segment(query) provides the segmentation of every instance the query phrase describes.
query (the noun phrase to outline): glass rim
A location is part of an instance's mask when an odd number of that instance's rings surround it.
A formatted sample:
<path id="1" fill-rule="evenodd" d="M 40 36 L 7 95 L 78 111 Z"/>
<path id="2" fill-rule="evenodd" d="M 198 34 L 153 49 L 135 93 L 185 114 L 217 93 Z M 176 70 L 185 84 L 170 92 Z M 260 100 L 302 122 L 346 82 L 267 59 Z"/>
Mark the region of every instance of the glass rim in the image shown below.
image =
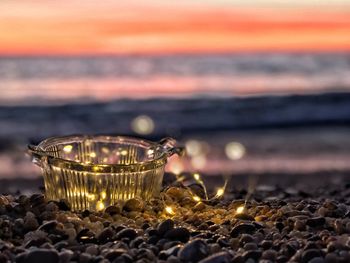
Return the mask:
<path id="1" fill-rule="evenodd" d="M 51 137 L 42 141 L 36 146 L 28 145 L 29 150 L 35 159 L 39 159 L 38 161 L 44 166 L 48 164 L 63 169 L 67 169 L 82 172 L 105 173 L 118 173 L 143 172 L 159 168 L 165 165 L 168 157 L 177 152 L 181 148 L 178 148 L 173 145 L 167 149 L 164 146 L 167 142 L 172 141 L 172 145 L 177 141 L 171 138 L 166 138 L 158 142 L 150 141 L 142 138 L 127 136 L 103 135 L 77 135 L 72 135 L 55 137 Z M 160 156 L 152 160 L 130 164 L 110 164 L 84 163 L 75 161 L 53 156 L 46 148 L 50 146 L 54 146 L 59 144 L 59 142 L 64 143 L 65 141 L 72 143 L 81 140 L 90 140 L 94 141 L 104 140 L 113 143 L 113 140 L 126 141 L 134 141 L 134 142 L 155 147 L 155 150 L 161 151 Z M 158 145 L 160 149 L 157 149 Z"/>

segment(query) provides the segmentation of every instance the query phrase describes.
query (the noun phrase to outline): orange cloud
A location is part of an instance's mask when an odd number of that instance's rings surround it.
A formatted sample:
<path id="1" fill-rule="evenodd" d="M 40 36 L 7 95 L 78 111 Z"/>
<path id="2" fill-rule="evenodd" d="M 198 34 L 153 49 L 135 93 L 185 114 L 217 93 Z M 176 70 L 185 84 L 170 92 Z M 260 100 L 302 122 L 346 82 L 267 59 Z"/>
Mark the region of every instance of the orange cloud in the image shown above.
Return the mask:
<path id="1" fill-rule="evenodd" d="M 350 50 L 350 11 L 329 10 L 289 9 L 235 8 L 231 7 L 201 8 L 186 7 L 178 8 L 134 6 L 124 6 L 109 4 L 104 6 L 84 5 L 83 2 L 73 1 L 71 6 L 66 3 L 62 6 L 52 1 L 49 6 L 36 2 L 36 6 L 28 5 L 24 6 L 12 4 L 8 4 L 6 11 L 0 11 L 0 54 L 86 54 L 175 53 L 262 51 L 339 51 Z"/>

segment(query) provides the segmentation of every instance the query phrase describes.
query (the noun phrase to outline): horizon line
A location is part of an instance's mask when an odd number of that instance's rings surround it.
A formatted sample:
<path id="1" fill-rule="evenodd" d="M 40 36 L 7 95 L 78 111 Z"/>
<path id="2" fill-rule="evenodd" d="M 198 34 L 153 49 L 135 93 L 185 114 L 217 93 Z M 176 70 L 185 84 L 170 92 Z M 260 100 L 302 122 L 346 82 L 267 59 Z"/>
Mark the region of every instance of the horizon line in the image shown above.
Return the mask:
<path id="1" fill-rule="evenodd" d="M 309 49 L 279 49 L 275 50 L 271 49 L 242 50 L 220 51 L 210 51 L 206 52 L 202 51 L 195 52 L 191 51 L 167 52 L 131 52 L 121 53 L 108 52 L 94 53 L 90 52 L 82 53 L 75 52 L 69 53 L 63 53 L 58 52 L 50 53 L 0 53 L 0 58 L 14 58 L 19 57 L 23 58 L 48 57 L 134 57 L 157 57 L 190 56 L 204 56 L 237 55 L 253 55 L 276 54 L 339 54 L 350 53 L 350 45 L 348 48 L 340 49 L 315 49 L 317 50 Z"/>

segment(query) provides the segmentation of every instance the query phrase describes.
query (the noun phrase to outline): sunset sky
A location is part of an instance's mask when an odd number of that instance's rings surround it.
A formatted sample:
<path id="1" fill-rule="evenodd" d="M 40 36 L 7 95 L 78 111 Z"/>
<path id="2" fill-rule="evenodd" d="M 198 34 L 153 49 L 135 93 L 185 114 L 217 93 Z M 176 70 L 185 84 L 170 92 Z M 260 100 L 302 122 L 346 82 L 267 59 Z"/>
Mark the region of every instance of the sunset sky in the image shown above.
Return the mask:
<path id="1" fill-rule="evenodd" d="M 335 0 L 331 1 L 313 0 L 276 1 L 272 0 L 239 1 L 209 0 L 145 1 L 147 0 L 132 1 L 46 0 L 0 0 L 0 55 L 49 55 L 72 54 L 76 55 L 89 54 L 152 54 L 260 51 L 350 51 L 350 1 Z"/>

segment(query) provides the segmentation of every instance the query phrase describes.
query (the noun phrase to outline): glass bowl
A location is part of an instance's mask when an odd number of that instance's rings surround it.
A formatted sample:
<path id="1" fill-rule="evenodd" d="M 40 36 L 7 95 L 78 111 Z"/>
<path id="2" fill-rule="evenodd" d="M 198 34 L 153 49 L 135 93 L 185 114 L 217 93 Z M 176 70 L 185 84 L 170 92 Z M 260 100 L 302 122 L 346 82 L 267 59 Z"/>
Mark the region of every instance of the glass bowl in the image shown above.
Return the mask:
<path id="1" fill-rule="evenodd" d="M 183 154 L 183 148 L 176 146 L 176 141 L 171 138 L 165 138 L 157 142 L 153 142 L 138 138 L 119 136 L 93 136 L 77 135 L 51 138 L 42 141 L 38 146 L 27 145 L 34 162 L 42 168 L 45 186 L 45 194 L 48 199 L 53 200 L 65 199 L 71 204 L 72 210 L 77 211 L 89 210 L 98 211 L 115 204 L 120 200 L 126 200 L 137 197 L 147 200 L 159 193 L 161 186 L 165 167 L 168 157 L 176 153 Z"/>

